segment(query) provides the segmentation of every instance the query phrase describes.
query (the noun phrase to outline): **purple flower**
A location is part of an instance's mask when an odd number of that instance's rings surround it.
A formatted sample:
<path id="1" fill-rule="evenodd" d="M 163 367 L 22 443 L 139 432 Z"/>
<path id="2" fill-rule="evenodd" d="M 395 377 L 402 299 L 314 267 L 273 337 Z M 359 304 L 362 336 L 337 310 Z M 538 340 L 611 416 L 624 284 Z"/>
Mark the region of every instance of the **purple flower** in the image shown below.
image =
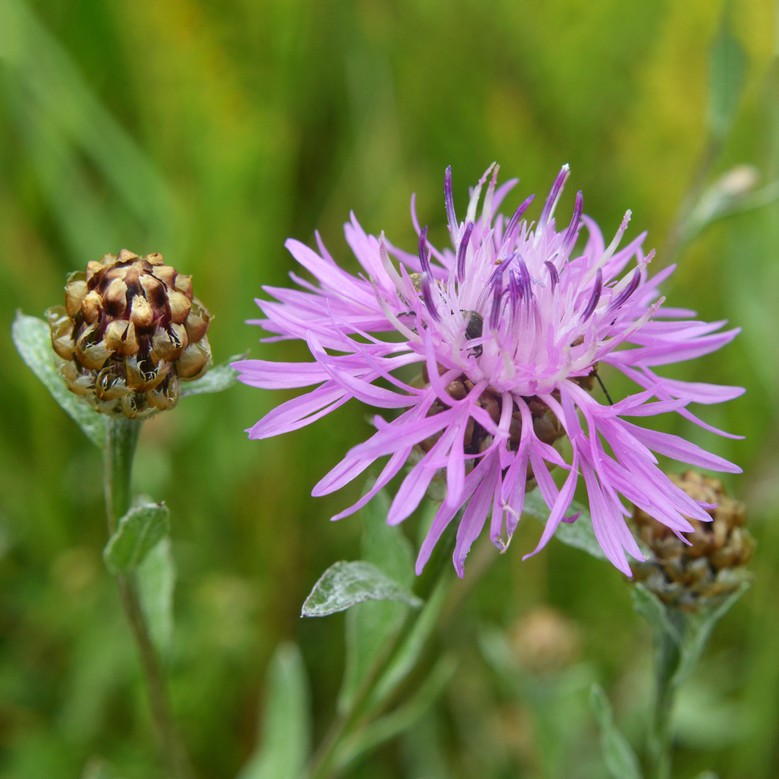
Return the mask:
<path id="1" fill-rule="evenodd" d="M 572 219 L 558 231 L 553 214 L 570 170 L 566 164 L 557 176 L 536 224 L 523 218 L 533 198 L 526 199 L 508 219 L 496 212 L 516 180 L 496 188 L 497 166 L 490 167 L 472 193 L 464 222 L 455 217 L 450 168 L 445 177 L 445 203 L 452 248 L 434 249 L 411 210 L 419 240 L 417 253 L 407 253 L 363 231 L 354 216 L 345 227 L 346 238 L 362 268 L 356 276 L 337 266 L 317 235 L 318 252 L 290 239 L 286 247 L 315 282 L 290 274 L 298 289 L 264 288 L 274 299 L 256 301 L 266 318 L 252 322 L 274 335 L 266 340 L 303 339 L 314 360 L 300 364 L 246 359 L 235 364 L 244 383 L 263 388 L 315 388 L 275 408 L 248 431 L 251 438 L 265 438 L 306 426 L 354 398 L 370 406 L 401 412 L 374 418 L 376 433 L 355 448 L 314 487 L 313 495 L 326 495 L 346 485 L 378 460 L 388 458 L 371 490 L 334 520 L 356 512 L 407 466 L 386 521 L 400 523 L 416 509 L 436 475 L 445 474 L 446 494 L 419 553 L 417 571 L 421 571 L 438 539 L 461 510 L 453 562 L 460 577 L 470 547 L 489 521 L 489 537 L 502 551 L 518 525 L 527 489 L 537 486 L 550 511 L 537 551 L 544 546 L 566 516 L 580 478 L 586 490 L 595 535 L 610 561 L 629 576 L 626 553 L 644 559 L 625 522 L 633 503 L 680 535 L 693 529 L 685 516 L 707 521 L 710 516 L 660 470 L 655 454 L 709 469 L 738 472 L 737 466 L 679 437 L 645 428 L 627 419 L 674 412 L 718 434 L 686 408 L 692 402 L 711 404 L 738 397 L 743 389 L 661 378 L 654 367 L 702 356 L 732 341 L 738 330 L 721 331 L 724 322 L 707 323 L 692 319 L 694 311 L 666 308 L 657 286 L 672 273 L 672 266 L 650 278 L 647 270 L 653 254 L 642 251 L 643 234 L 619 249 L 629 221 L 629 211 L 608 247 L 597 225 L 582 212 L 582 194 L 577 194 Z M 617 369 L 637 386 L 637 391 L 613 404 L 592 395 L 601 366 Z M 552 444 L 567 437 L 566 457 Z M 564 476 L 556 482 L 550 472 L 557 467 Z"/>

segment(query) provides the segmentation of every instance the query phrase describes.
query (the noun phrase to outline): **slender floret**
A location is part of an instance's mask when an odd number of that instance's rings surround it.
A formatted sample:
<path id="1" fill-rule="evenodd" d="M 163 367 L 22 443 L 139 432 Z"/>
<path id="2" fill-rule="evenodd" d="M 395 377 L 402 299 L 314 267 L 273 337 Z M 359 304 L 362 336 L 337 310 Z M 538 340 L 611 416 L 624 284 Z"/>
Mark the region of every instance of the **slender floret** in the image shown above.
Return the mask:
<path id="1" fill-rule="evenodd" d="M 580 481 L 586 491 L 594 532 L 607 557 L 629 576 L 628 556 L 644 559 L 625 521 L 635 504 L 680 536 L 692 530 L 688 517 L 708 521 L 708 514 L 658 468 L 656 454 L 713 470 L 737 472 L 738 467 L 680 437 L 648 429 L 628 420 L 673 412 L 717 433 L 687 410 L 688 403 L 714 404 L 741 395 L 741 388 L 663 379 L 654 368 L 711 353 L 733 339 L 738 330 L 721 330 L 724 323 L 692 320 L 693 311 L 666 308 L 657 286 L 674 270 L 670 267 L 650 278 L 647 268 L 654 254 L 642 251 L 643 233 L 620 249 L 630 218 L 629 211 L 608 247 L 597 225 L 583 213 L 583 197 L 578 192 L 571 221 L 558 231 L 553 214 L 569 174 L 567 165 L 559 172 L 536 223 L 524 218 L 533 198 L 525 199 L 507 220 L 497 209 L 517 181 L 497 186 L 498 166 L 491 166 L 473 190 L 464 221 L 457 221 L 450 168 L 445 175 L 445 207 L 452 247 L 436 250 L 412 213 L 419 237 L 417 251 L 408 253 L 365 233 L 353 216 L 345 228 L 347 240 L 362 269 L 354 275 L 339 267 L 318 238 L 318 252 L 290 239 L 286 247 L 316 282 L 291 275 L 299 289 L 264 288 L 272 300 L 257 300 L 265 318 L 254 321 L 272 335 L 268 340 L 303 339 L 314 361 L 299 364 L 246 359 L 235 364 L 244 383 L 263 388 L 314 388 L 275 408 L 248 431 L 251 438 L 265 438 L 305 426 L 354 398 L 385 413 L 374 418 L 376 433 L 352 449 L 314 488 L 314 496 L 335 492 L 379 460 L 384 464 L 370 491 L 334 520 L 355 512 L 403 471 L 387 520 L 400 523 L 416 509 L 436 475 L 445 479 L 446 494 L 419 553 L 416 570 L 421 571 L 443 531 L 458 517 L 454 565 L 460 576 L 469 550 L 486 525 L 492 542 L 503 551 L 517 528 L 527 490 L 537 486 L 550 511 L 537 552 L 569 516 L 575 490 Z M 617 369 L 638 386 L 636 392 L 613 403 L 594 392 L 600 369 Z M 567 436 L 564 458 L 554 444 Z"/>

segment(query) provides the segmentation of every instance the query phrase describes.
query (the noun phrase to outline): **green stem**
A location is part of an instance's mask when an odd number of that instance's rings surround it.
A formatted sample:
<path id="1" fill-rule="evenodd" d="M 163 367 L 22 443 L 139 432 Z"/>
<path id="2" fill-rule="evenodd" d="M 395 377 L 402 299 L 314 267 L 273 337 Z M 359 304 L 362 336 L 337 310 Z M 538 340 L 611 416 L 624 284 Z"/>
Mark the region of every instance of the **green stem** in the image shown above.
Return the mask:
<path id="1" fill-rule="evenodd" d="M 148 691 L 158 746 L 171 779 L 191 779 L 194 775 L 188 755 L 174 722 L 171 712 L 160 662 L 154 647 L 141 605 L 135 580 L 132 575 L 118 574 L 117 578 L 120 600 L 138 652 Z M 115 532 L 119 521 L 130 507 L 132 465 L 141 423 L 137 421 L 124 418 L 110 418 L 108 425 L 108 440 L 104 455 L 105 461 L 104 479 L 107 520 L 109 535 Z"/>
<path id="2" fill-rule="evenodd" d="M 670 779 L 672 762 L 672 713 L 676 689 L 674 678 L 681 659 L 681 649 L 678 637 L 665 632 L 656 635 L 655 670 L 655 696 L 650 735 L 649 750 L 651 765 L 650 778 L 655 779 Z M 676 625 L 681 629 L 682 625 Z"/>
<path id="3" fill-rule="evenodd" d="M 436 600 L 433 596 L 437 589 L 445 585 L 445 577 L 449 570 L 449 557 L 454 541 L 454 534 L 449 534 L 442 540 L 418 582 L 416 594 L 425 601 L 425 606 L 408 614 L 402 625 L 374 661 L 356 693 L 349 709 L 337 716 L 313 757 L 306 775 L 309 779 L 329 779 L 338 773 L 339 752 L 344 741 L 370 711 L 376 689 L 414 629 L 415 625 L 430 602 Z"/>

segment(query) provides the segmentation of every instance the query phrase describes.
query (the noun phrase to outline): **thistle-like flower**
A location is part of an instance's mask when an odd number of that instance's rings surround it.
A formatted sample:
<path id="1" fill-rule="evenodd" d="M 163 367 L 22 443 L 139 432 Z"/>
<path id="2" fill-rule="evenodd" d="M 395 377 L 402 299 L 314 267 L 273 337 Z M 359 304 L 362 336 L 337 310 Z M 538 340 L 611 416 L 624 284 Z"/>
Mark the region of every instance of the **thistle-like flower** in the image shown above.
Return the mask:
<path id="1" fill-rule="evenodd" d="M 577 194 L 572 218 L 558 231 L 553 215 L 570 170 L 563 166 L 535 224 L 523 218 L 533 198 L 527 198 L 508 219 L 496 211 L 516 181 L 496 187 L 497 166 L 492 166 L 472 193 L 465 220 L 457 221 L 450 169 L 445 176 L 445 205 L 452 248 L 434 249 L 412 210 L 419 251 L 410 254 L 364 232 L 354 217 L 345 227 L 346 237 L 362 269 L 356 276 L 339 267 L 318 238 L 319 253 L 291 239 L 286 248 L 316 282 L 290 274 L 299 289 L 265 288 L 275 300 L 257 300 L 266 318 L 255 321 L 273 336 L 267 340 L 303 339 L 314 361 L 297 363 L 245 360 L 235 364 L 244 383 L 263 388 L 316 387 L 274 409 L 248 431 L 251 438 L 265 438 L 305 426 L 355 398 L 372 407 L 401 411 L 393 419 L 375 416 L 376 433 L 355 448 L 314 487 L 313 495 L 324 495 L 343 487 L 379 459 L 388 458 L 370 491 L 334 520 L 358 510 L 408 465 L 388 513 L 388 523 L 398 523 L 414 512 L 437 474 L 445 475 L 446 493 L 418 556 L 417 571 L 422 569 L 438 539 L 461 510 L 453 563 L 460 576 L 470 547 L 489 520 L 489 537 L 502 551 L 519 523 L 526 491 L 537 484 L 550 513 L 536 551 L 545 545 L 568 514 L 580 478 L 586 490 L 595 535 L 610 561 L 628 575 L 627 552 L 638 560 L 643 557 L 624 519 L 630 514 L 622 498 L 646 510 L 678 535 L 693 530 L 686 516 L 706 521 L 709 515 L 658 468 L 655 453 L 703 467 L 737 473 L 738 467 L 681 438 L 642 427 L 627 419 L 675 412 L 713 431 L 686 408 L 690 402 L 715 403 L 739 396 L 743 389 L 664 379 L 653 368 L 707 354 L 730 342 L 738 330 L 720 331 L 724 323 L 693 321 L 693 311 L 665 308 L 657 286 L 674 270 L 670 267 L 650 278 L 642 235 L 619 249 L 630 218 L 628 213 L 608 246 L 595 222 L 583 214 L 581 193 Z M 617 369 L 638 386 L 638 391 L 612 404 L 591 394 L 601 366 Z M 553 444 L 564 435 L 569 441 L 567 458 Z M 555 482 L 554 467 L 565 477 Z"/>
<path id="2" fill-rule="evenodd" d="M 156 253 L 141 257 L 123 249 L 118 256 L 108 255 L 87 265 L 86 271 L 70 274 L 65 289 L 65 306 L 51 307 L 47 312 L 54 351 L 64 360 L 59 369 L 72 392 L 85 398 L 98 412 L 141 419 L 174 406 L 179 398 L 179 380 L 197 379 L 210 365 L 211 353 L 206 333 L 212 316 L 192 293 L 191 277 L 164 263 L 162 255 Z"/>
<path id="3" fill-rule="evenodd" d="M 748 574 L 745 568 L 754 550 L 754 541 L 745 528 L 746 512 L 744 504 L 729 497 L 720 481 L 689 470 L 682 475 L 671 474 L 670 479 L 700 504 L 704 504 L 711 521 L 705 523 L 691 519 L 694 530 L 684 542 L 642 510 L 636 508 L 633 519 L 639 536 L 651 552 L 649 559 L 634 566 L 635 580 L 641 583 L 668 605 L 690 612 L 716 605 L 742 586 Z"/>

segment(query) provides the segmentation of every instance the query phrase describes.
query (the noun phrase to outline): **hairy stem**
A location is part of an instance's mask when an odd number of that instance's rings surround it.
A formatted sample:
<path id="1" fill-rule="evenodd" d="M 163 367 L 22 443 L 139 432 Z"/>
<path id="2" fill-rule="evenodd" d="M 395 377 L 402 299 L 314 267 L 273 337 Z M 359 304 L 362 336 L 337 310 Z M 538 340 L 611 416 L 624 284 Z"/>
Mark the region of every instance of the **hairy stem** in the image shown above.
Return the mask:
<path id="1" fill-rule="evenodd" d="M 194 775 L 188 755 L 172 717 L 163 675 L 157 653 L 153 645 L 141 605 L 135 580 L 132 575 L 118 574 L 117 578 L 120 600 L 138 652 L 149 696 L 157 743 L 168 773 L 174 779 L 192 779 Z M 120 519 L 129 509 L 131 501 L 130 485 L 133 459 L 140 429 L 140 422 L 123 418 L 110 418 L 108 426 L 108 440 L 104 455 L 105 463 L 104 480 L 107 521 L 109 533 L 114 534 Z"/>

